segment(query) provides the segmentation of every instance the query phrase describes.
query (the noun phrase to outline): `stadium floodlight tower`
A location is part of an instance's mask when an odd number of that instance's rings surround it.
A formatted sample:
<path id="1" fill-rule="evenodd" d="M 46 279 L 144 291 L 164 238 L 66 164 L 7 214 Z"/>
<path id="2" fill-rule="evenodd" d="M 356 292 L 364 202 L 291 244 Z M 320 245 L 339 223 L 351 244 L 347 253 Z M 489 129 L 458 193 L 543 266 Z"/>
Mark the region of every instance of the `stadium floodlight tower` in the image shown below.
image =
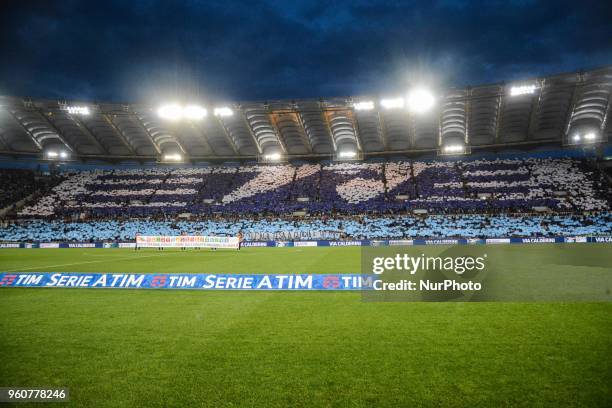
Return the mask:
<path id="1" fill-rule="evenodd" d="M 43 152 L 43 159 L 50 161 L 58 162 L 70 160 L 71 156 L 67 150 L 58 147 L 52 146 L 54 147 L 50 147 Z"/>
<path id="2" fill-rule="evenodd" d="M 364 156 L 363 153 L 354 147 L 339 147 L 337 151 L 334 152 L 333 160 L 342 162 L 351 161 L 358 161 L 363 160 Z"/>
<path id="3" fill-rule="evenodd" d="M 214 115 L 218 117 L 228 117 L 232 116 L 234 112 L 233 111 L 230 107 L 226 106 L 221 106 L 223 107 L 218 107 L 214 109 Z"/>
<path id="4" fill-rule="evenodd" d="M 447 144 L 443 146 L 440 147 L 439 154 L 442 155 L 464 155 L 469 154 L 469 147 L 466 145 L 461 143 L 457 143 L 455 144 Z"/>
<path id="5" fill-rule="evenodd" d="M 90 114 L 91 113 L 89 107 L 87 106 L 67 105 L 66 107 L 65 105 L 65 110 L 71 115 L 75 115 L 86 116 Z"/>
<path id="6" fill-rule="evenodd" d="M 361 101 L 353 103 L 353 108 L 357 111 L 370 111 L 374 109 L 374 102 L 370 100 L 363 100 L 365 101 Z"/>
<path id="7" fill-rule="evenodd" d="M 534 83 L 527 83 L 525 84 L 520 84 L 514 85 L 510 87 L 509 93 L 511 97 L 517 97 L 525 95 L 532 95 L 537 92 L 539 88 L 538 84 Z"/>
<path id="8" fill-rule="evenodd" d="M 439 146 L 438 155 L 445 156 L 452 156 L 467 155 L 471 153 L 470 147 L 461 137 L 457 136 L 452 136 L 445 139 L 443 143 Z"/>
<path id="9" fill-rule="evenodd" d="M 566 145 L 571 147 L 578 148 L 586 152 L 591 152 L 595 153 L 602 147 L 604 142 L 606 141 L 599 128 L 589 127 L 591 126 L 585 126 L 581 127 L 578 127 L 572 130 L 565 141 Z"/>
<path id="10" fill-rule="evenodd" d="M 417 114 L 423 114 L 429 112 L 434 106 L 436 102 L 435 97 L 432 92 L 424 88 L 415 88 L 409 92 L 408 96 L 406 100 L 407 106 L 410 112 Z"/>
<path id="11" fill-rule="evenodd" d="M 167 152 L 162 154 L 160 159 L 159 162 L 162 163 L 171 164 L 175 164 L 184 163 L 185 159 L 184 155 L 179 152 Z"/>
<path id="12" fill-rule="evenodd" d="M 288 157 L 280 152 L 276 150 L 270 150 L 258 155 L 258 163 L 263 164 L 273 164 L 284 163 L 288 161 Z"/>
<path id="13" fill-rule="evenodd" d="M 363 160 L 364 156 L 362 152 L 357 144 L 347 140 L 342 143 L 338 144 L 333 156 L 333 160 L 342 162 L 349 161 L 356 161 Z"/>
<path id="14" fill-rule="evenodd" d="M 159 107 L 157 111 L 159 117 L 168 121 L 179 121 L 183 120 L 192 121 L 199 121 L 205 118 L 207 114 L 207 110 L 199 105 L 191 104 L 183 106 L 183 105 L 176 103 L 171 103 Z"/>

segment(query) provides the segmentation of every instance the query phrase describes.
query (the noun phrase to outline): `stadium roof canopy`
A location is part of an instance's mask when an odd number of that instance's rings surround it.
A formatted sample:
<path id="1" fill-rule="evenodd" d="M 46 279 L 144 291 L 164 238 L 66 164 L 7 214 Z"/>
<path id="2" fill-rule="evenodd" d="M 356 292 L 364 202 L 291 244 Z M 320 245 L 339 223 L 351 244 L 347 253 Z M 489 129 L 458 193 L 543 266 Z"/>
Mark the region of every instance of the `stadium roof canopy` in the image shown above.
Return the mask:
<path id="1" fill-rule="evenodd" d="M 501 83 L 461 89 L 454 88 L 433 92 L 435 102 L 429 111 L 419 112 L 409 109 L 409 95 L 391 95 L 394 99 L 381 102 L 384 98 L 369 96 L 325 99 L 247 102 L 224 105 L 225 110 L 215 111 L 216 106 L 204 106 L 209 114 L 200 120 L 166 120 L 158 114 L 158 106 L 62 101 L 36 100 L 12 97 L 0 97 L 0 154 L 44 156 L 48 151 L 59 151 L 74 158 L 127 159 L 161 159 L 164 155 L 177 154 L 188 160 L 205 160 L 252 159 L 268 155 L 281 155 L 288 158 L 311 157 L 331 157 L 342 152 L 355 152 L 361 156 L 440 151 L 445 146 L 458 143 L 473 149 L 545 144 L 573 144 L 585 135 L 598 141 L 609 140 L 612 129 L 609 118 L 612 87 L 612 66 L 589 71 L 571 73 L 510 83 Z"/>

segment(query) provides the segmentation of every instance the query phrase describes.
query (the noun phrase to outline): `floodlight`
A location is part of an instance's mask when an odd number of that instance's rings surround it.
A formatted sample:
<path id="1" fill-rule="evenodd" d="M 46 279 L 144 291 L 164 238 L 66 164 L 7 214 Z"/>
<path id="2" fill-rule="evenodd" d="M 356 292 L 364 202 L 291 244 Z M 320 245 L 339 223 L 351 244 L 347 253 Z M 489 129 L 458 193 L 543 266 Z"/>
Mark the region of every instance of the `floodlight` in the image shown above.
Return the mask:
<path id="1" fill-rule="evenodd" d="M 575 134 L 573 137 L 573 140 L 577 142 L 580 141 L 581 138 L 579 134 Z"/>
<path id="2" fill-rule="evenodd" d="M 515 86 L 511 87 L 510 91 L 510 95 L 512 96 L 516 96 L 529 94 L 533 94 L 537 88 L 537 86 L 533 84 L 529 85 L 527 85 Z"/>
<path id="3" fill-rule="evenodd" d="M 90 114 L 89 108 L 85 106 L 67 106 L 66 109 L 70 115 L 71 114 L 88 115 Z"/>
<path id="4" fill-rule="evenodd" d="M 433 107 L 435 103 L 435 99 L 432 93 L 427 90 L 423 89 L 415 89 L 409 93 L 407 100 L 408 107 L 412 112 L 419 113 L 423 113 L 429 110 Z"/>
<path id="5" fill-rule="evenodd" d="M 214 115 L 220 117 L 225 117 L 232 116 L 233 114 L 233 112 L 231 108 L 227 107 L 220 107 L 214 109 Z"/>
<path id="6" fill-rule="evenodd" d="M 46 154 L 47 157 L 50 158 L 56 158 L 60 155 L 55 151 L 47 151 Z"/>
<path id="7" fill-rule="evenodd" d="M 177 162 L 182 161 L 183 158 L 181 154 L 175 153 L 171 153 L 173 154 L 165 154 L 163 157 L 164 161 L 175 161 Z"/>
<path id="8" fill-rule="evenodd" d="M 61 151 L 59 154 L 60 158 L 65 159 L 68 157 L 68 153 L 64 151 Z"/>
<path id="9" fill-rule="evenodd" d="M 589 132 L 584 135 L 584 139 L 586 140 L 590 140 L 591 141 L 596 139 L 596 134 L 593 132 Z"/>
<path id="10" fill-rule="evenodd" d="M 190 106 L 186 106 L 183 110 L 183 116 L 188 119 L 195 120 L 200 120 L 204 118 L 207 114 L 207 113 L 206 109 L 200 106 L 196 105 L 188 105 Z"/>
<path id="11" fill-rule="evenodd" d="M 370 110 L 374 109 L 374 102 L 372 101 L 363 101 L 355 103 L 354 102 L 353 106 L 355 110 Z"/>
<path id="12" fill-rule="evenodd" d="M 385 99 L 381 100 L 380 104 L 386 109 L 394 109 L 403 108 L 405 103 L 403 98 L 395 98 L 393 99 Z"/>
<path id="13" fill-rule="evenodd" d="M 459 153 L 464 151 L 464 147 L 461 145 L 448 145 L 443 148 L 445 153 Z"/>
<path id="14" fill-rule="evenodd" d="M 342 151 L 344 152 L 340 152 L 338 155 L 339 158 L 348 158 L 346 159 L 354 158 L 357 156 L 357 152 L 353 151 Z"/>
<path id="15" fill-rule="evenodd" d="M 265 160 L 272 161 L 279 161 L 281 158 L 281 154 L 279 153 L 272 153 L 270 154 L 266 154 L 264 157 Z"/>
<path id="16" fill-rule="evenodd" d="M 183 117 L 184 111 L 182 107 L 177 104 L 172 104 L 163 106 L 158 109 L 158 114 L 161 118 L 169 120 L 178 120 Z"/>

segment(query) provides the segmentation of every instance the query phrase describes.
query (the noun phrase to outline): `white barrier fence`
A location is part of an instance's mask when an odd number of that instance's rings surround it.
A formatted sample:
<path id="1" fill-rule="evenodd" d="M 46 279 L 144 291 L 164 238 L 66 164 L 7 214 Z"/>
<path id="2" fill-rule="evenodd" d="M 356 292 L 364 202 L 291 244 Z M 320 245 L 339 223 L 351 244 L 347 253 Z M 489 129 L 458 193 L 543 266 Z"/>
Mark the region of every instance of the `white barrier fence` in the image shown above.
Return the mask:
<path id="1" fill-rule="evenodd" d="M 218 248 L 237 249 L 239 245 L 239 239 L 235 237 L 198 236 L 148 236 L 138 235 L 136 238 L 136 246 L 144 248 L 158 248 L 162 247 L 167 248 Z"/>

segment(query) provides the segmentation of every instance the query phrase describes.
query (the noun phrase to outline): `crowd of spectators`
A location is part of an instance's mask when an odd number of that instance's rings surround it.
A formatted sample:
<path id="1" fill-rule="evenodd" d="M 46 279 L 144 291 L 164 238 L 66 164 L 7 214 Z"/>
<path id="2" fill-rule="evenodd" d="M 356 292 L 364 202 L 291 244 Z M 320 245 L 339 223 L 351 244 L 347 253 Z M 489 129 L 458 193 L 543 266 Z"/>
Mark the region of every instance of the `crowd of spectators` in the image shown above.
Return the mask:
<path id="1" fill-rule="evenodd" d="M 151 235 L 178 235 L 182 233 L 223 236 L 234 236 L 241 230 L 249 240 L 286 239 L 292 237 L 326 239 L 384 239 L 441 238 L 461 237 L 466 238 L 578 236 L 597 235 L 612 235 L 612 215 L 605 213 L 588 215 L 456 215 L 450 216 L 440 215 L 424 217 L 404 215 L 379 217 L 375 216 L 352 216 L 325 219 L 320 217 L 301 219 L 275 218 L 264 218 L 212 219 L 196 221 L 130 220 L 116 220 L 77 222 L 34 220 L 13 223 L 3 226 L 3 240 L 40 242 L 61 241 L 133 241 L 136 234 Z"/>
<path id="2" fill-rule="evenodd" d="M 444 162 L 345 163 L 324 165 L 304 165 L 248 166 L 236 168 L 163 169 L 81 172 L 72 175 L 36 203 L 23 209 L 19 215 L 35 217 L 82 215 L 92 218 L 110 218 L 125 214 L 135 217 L 148 217 L 158 213 L 173 217 L 181 213 L 204 214 L 273 214 L 279 216 L 302 210 L 314 215 L 331 214 L 395 214 L 419 209 L 434 213 L 477 213 L 528 212 L 539 206 L 554 211 L 606 211 L 609 206 L 592 172 L 582 166 L 580 161 L 569 159 L 516 159 L 512 160 L 480 160 L 468 162 Z"/>
<path id="3" fill-rule="evenodd" d="M 270 235 L 290 231 L 307 235 L 308 231 L 329 232 L 330 237 L 373 238 L 507 236 L 603 234 L 610 233 L 609 202 L 609 185 L 582 161 L 568 158 L 546 159 L 520 159 L 453 161 L 401 161 L 385 163 L 348 163 L 289 165 L 258 165 L 235 167 L 162 168 L 83 171 L 64 175 L 64 180 L 19 211 L 19 218 L 25 221 L 2 228 L 2 240 L 90 240 L 133 239 L 136 233 L 166 233 L 175 229 L 187 232 L 232 234 L 242 229 L 248 236 L 257 232 Z M 6 192 L 18 184 L 20 193 L 2 195 L 2 199 L 11 203 L 29 189 L 28 175 L 8 172 L 1 186 Z M 564 214 L 596 214 L 578 218 Z M 292 215 L 308 215 L 296 220 Z"/>
<path id="4" fill-rule="evenodd" d="M 0 169 L 0 209 L 4 208 L 13 204 L 26 197 L 36 190 L 36 182 L 34 172 L 29 170 L 7 169 Z"/>
<path id="5" fill-rule="evenodd" d="M 0 169 L 0 210 L 9 210 L 14 208 L 17 203 L 32 196 L 36 193 L 43 193 L 61 181 L 61 177 L 57 175 L 45 174 L 26 169 Z"/>

